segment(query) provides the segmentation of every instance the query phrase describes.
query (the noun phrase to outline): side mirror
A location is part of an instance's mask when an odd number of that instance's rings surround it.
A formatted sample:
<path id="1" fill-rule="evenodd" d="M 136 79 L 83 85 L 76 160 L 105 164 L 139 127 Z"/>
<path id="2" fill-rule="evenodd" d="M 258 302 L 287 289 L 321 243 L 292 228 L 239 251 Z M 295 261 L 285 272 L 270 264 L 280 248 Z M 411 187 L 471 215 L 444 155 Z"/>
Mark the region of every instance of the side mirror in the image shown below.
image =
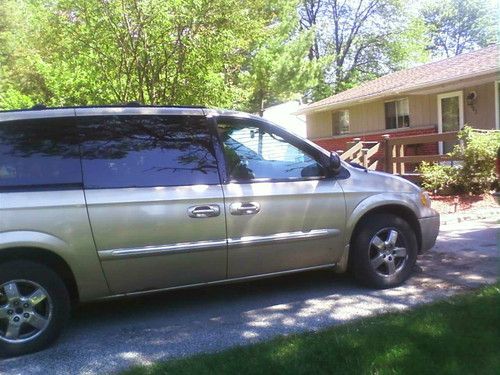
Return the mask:
<path id="1" fill-rule="evenodd" d="M 330 154 L 329 161 L 329 168 L 332 172 L 336 174 L 340 172 L 341 166 L 341 161 L 340 156 L 335 152 L 333 150 Z"/>

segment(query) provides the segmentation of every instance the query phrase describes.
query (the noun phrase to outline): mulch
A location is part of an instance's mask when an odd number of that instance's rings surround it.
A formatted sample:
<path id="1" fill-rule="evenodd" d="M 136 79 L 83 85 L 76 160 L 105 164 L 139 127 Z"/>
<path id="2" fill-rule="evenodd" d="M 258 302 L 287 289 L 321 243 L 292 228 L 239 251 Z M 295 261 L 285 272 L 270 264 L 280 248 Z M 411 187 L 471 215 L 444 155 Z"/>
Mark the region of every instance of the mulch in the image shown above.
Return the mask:
<path id="1" fill-rule="evenodd" d="M 467 195 L 445 196 L 435 195 L 431 194 L 432 204 L 432 208 L 436 209 L 441 214 L 464 213 L 464 212 L 472 214 L 476 213 L 480 213 L 486 210 L 495 209 L 499 207 L 492 195 L 488 194 L 478 195 Z"/>

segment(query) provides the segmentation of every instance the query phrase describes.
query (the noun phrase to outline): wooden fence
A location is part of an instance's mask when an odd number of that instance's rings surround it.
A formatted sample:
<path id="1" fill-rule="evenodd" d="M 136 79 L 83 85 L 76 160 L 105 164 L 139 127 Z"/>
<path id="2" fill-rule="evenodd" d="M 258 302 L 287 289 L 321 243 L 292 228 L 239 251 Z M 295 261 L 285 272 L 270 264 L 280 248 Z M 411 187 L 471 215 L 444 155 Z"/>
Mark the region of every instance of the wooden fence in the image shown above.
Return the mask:
<path id="1" fill-rule="evenodd" d="M 405 163 L 417 164 L 423 161 L 430 162 L 439 162 L 452 160 L 451 156 L 438 154 L 432 155 L 413 155 L 409 156 L 405 155 L 405 146 L 419 144 L 443 142 L 454 142 L 458 141 L 458 131 L 454 131 L 452 132 L 447 132 L 431 134 L 410 136 L 397 138 L 391 138 L 388 136 L 383 136 L 384 158 L 384 171 L 390 173 L 404 175 L 406 171 Z M 452 159 L 456 161 L 461 159 Z"/>
<path id="2" fill-rule="evenodd" d="M 459 157 L 454 159 L 447 155 L 440 154 L 406 155 L 405 146 L 433 143 L 437 145 L 441 142 L 458 142 L 458 131 L 438 133 L 391 138 L 389 134 L 382 136 L 383 140 L 381 142 L 363 141 L 359 138 L 354 138 L 353 141 L 348 143 L 348 148 L 346 152 L 338 151 L 342 159 L 351 162 L 357 163 L 371 170 L 382 169 L 386 172 L 394 174 L 408 175 L 406 164 L 410 164 L 417 165 L 424 161 L 429 162 L 458 161 Z M 498 130 L 489 130 L 473 129 L 474 132 L 487 133 L 498 132 Z M 382 159 L 380 154 L 383 149 L 383 169 L 378 160 Z M 413 175 L 416 173 L 409 173 Z"/>
<path id="3" fill-rule="evenodd" d="M 378 165 L 379 160 L 372 160 L 375 154 L 380 151 L 382 145 L 378 142 L 365 142 L 358 138 L 354 138 L 352 142 L 348 143 L 349 148 L 346 152 L 339 151 L 341 159 L 351 162 L 360 164 L 366 168 L 372 170 L 376 170 Z"/>

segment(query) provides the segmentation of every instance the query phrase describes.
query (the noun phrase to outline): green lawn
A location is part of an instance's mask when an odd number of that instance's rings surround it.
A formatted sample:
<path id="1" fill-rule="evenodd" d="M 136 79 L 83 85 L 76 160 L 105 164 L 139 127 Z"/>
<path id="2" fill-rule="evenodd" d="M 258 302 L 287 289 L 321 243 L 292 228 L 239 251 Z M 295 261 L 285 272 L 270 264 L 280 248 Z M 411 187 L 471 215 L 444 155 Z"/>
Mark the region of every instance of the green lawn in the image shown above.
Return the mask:
<path id="1" fill-rule="evenodd" d="M 201 355 L 157 364 L 151 367 L 136 367 L 123 373 L 128 375 L 149 374 L 307 374 L 456 374 L 500 374 L 500 283 L 472 293 L 452 298 L 448 300 L 420 307 L 408 312 L 388 314 L 361 320 L 315 333 L 299 334 L 249 346 L 235 348 L 220 353 Z"/>

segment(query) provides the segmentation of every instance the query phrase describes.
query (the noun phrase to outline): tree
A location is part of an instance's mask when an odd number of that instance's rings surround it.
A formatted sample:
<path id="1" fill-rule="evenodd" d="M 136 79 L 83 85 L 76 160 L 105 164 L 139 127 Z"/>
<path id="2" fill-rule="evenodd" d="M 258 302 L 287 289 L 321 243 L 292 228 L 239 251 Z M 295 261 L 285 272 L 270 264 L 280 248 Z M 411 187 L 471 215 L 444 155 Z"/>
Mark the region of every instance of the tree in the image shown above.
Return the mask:
<path id="1" fill-rule="evenodd" d="M 44 87 L 17 87 L 20 91 L 44 103 L 56 105 L 124 102 L 135 100 L 152 104 L 164 103 L 175 104 L 185 103 L 218 104 L 229 104 L 232 100 L 231 93 L 227 88 L 225 70 L 240 65 L 244 56 L 238 51 L 247 49 L 249 42 L 270 19 L 262 12 L 262 2 L 249 2 L 240 7 L 240 1 L 232 0 L 219 1 L 199 0 L 186 1 L 176 0 L 64 0 L 27 1 L 26 10 L 31 24 L 26 27 L 20 14 L 17 20 L 21 26 L 14 29 L 12 35 L 24 35 L 27 42 L 25 46 L 19 46 L 13 55 L 20 56 L 12 64 L 13 78 L 26 79 L 27 73 L 18 68 L 26 64 Z M 231 15 L 235 16 L 241 21 L 232 23 Z"/>
<path id="2" fill-rule="evenodd" d="M 306 89 L 315 86 L 316 82 L 318 65 L 316 61 L 309 60 L 307 56 L 312 42 L 313 33 L 306 31 L 301 31 L 297 10 L 297 3 L 293 1 L 282 1 L 278 0 L 275 4 L 269 3 L 270 11 L 276 14 L 275 22 L 266 29 L 262 38 L 256 41 L 251 54 L 247 59 L 247 63 L 242 69 L 243 73 L 241 77 L 243 85 L 250 96 L 247 101 L 246 109 L 252 112 L 258 112 L 262 115 L 264 108 L 269 105 L 296 97 L 300 98 Z"/>
<path id="3" fill-rule="evenodd" d="M 495 23 L 496 10 L 489 6 L 488 2 L 480 0 L 470 0 L 466 1 L 456 0 L 444 0 L 439 2 L 432 1 L 424 6 L 421 11 L 421 15 L 427 27 L 427 34 L 430 40 L 428 48 L 434 56 L 443 56 L 450 57 L 479 48 L 483 47 L 495 42 L 495 33 L 496 21 Z"/>
<path id="4" fill-rule="evenodd" d="M 5 88 L 0 88 L 0 107 L 14 107 L 42 102 L 49 105 L 100 104 L 135 101 L 152 104 L 198 104 L 255 109 L 256 93 L 263 93 L 261 102 L 290 96 L 290 91 L 302 91 L 309 80 L 297 77 L 305 76 L 302 63 L 308 64 L 301 51 L 308 40 L 296 30 L 297 17 L 294 0 L 91 0 L 0 0 L 10 4 L 9 18 L 13 20 L 6 34 L 13 48 L 0 45 L 0 52 L 9 56 L 6 68 Z M 265 62 L 270 56 L 272 64 Z"/>
<path id="5" fill-rule="evenodd" d="M 359 0 L 349 1 L 327 0 L 303 0 L 300 11 L 302 28 L 315 30 L 315 39 L 309 53 L 310 59 L 320 59 L 326 57 L 330 59 L 323 72 L 323 80 L 327 86 L 318 86 L 316 93 L 316 99 L 345 90 L 366 80 L 374 78 L 405 67 L 410 63 L 425 61 L 427 56 L 423 51 L 422 37 L 423 29 L 413 18 L 406 14 L 400 1 L 394 0 Z"/>

